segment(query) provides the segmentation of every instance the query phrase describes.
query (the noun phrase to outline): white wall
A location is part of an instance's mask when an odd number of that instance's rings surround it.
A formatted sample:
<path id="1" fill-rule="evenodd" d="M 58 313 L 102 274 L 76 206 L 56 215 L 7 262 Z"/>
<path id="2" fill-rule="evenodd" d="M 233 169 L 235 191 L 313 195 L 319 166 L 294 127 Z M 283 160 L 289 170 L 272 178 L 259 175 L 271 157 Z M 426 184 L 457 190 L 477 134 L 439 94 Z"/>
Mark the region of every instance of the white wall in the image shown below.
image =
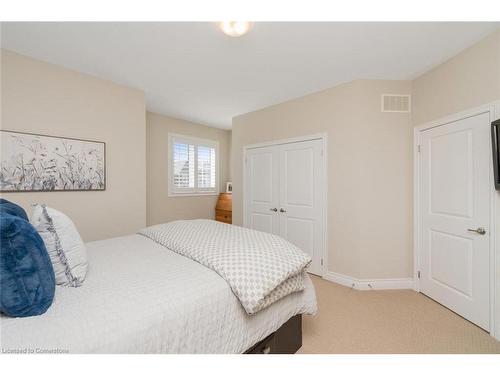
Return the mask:
<path id="1" fill-rule="evenodd" d="M 242 224 L 242 149 L 244 145 L 323 132 L 328 133 L 328 190 L 329 270 L 359 279 L 396 278 L 412 277 L 412 194 L 412 127 L 452 113 L 500 99 L 500 31 L 497 31 L 453 58 L 412 81 L 359 80 L 237 117 L 233 119 L 232 154 L 232 168 L 234 209 L 233 216 L 235 223 Z M 381 93 L 412 94 L 412 115 L 380 113 L 380 97 Z"/>
<path id="2" fill-rule="evenodd" d="M 489 36 L 440 65 L 417 78 L 412 83 L 413 106 L 412 121 L 414 126 L 437 119 L 441 117 L 491 102 L 500 98 L 500 29 Z"/>
<path id="3" fill-rule="evenodd" d="M 102 141 L 106 142 L 106 166 L 107 178 L 105 191 L 81 192 L 44 192 L 2 193 L 2 197 L 18 203 L 30 212 L 31 204 L 35 202 L 45 203 L 64 212 L 73 219 L 84 240 L 88 241 L 133 233 L 146 225 L 146 153 L 145 98 L 142 92 L 36 60 L 5 50 L 1 50 L 1 95 L 1 129 Z"/>
<path id="4" fill-rule="evenodd" d="M 401 278 L 412 277 L 411 227 L 411 151 L 412 129 L 409 114 L 393 113 L 380 113 L 380 95 L 384 93 L 409 94 L 411 89 L 410 81 L 399 81 L 359 80 L 274 106 L 233 118 L 232 145 L 233 219 L 236 224 L 242 224 L 242 197 L 243 149 L 245 145 L 324 132 L 328 134 L 328 270 L 358 278 Z"/>
<path id="5" fill-rule="evenodd" d="M 231 131 L 213 128 L 153 113 L 147 112 L 147 180 L 147 219 L 148 225 L 152 225 L 180 219 L 208 218 L 214 218 L 217 196 L 168 197 L 168 154 L 169 150 L 168 139 L 168 132 L 218 141 L 219 145 L 219 185 L 221 191 L 225 191 L 226 183 L 229 179 L 229 160 Z"/>

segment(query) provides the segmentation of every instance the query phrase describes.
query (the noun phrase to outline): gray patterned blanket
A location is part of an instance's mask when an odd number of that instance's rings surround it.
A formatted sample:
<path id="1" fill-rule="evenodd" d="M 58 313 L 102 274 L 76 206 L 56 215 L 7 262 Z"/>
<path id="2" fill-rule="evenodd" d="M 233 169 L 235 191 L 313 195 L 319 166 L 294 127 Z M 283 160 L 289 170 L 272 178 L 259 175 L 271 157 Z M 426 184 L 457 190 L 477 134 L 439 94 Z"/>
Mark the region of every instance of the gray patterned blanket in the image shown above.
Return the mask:
<path id="1" fill-rule="evenodd" d="M 254 314 L 287 295 L 304 289 L 304 271 L 311 261 L 310 257 L 298 248 L 282 238 L 278 236 L 241 227 L 222 223 L 211 220 L 181 220 L 153 226 L 143 229 L 139 233 L 149 238 L 175 252 L 191 259 L 213 270 L 226 280 L 248 314 Z"/>

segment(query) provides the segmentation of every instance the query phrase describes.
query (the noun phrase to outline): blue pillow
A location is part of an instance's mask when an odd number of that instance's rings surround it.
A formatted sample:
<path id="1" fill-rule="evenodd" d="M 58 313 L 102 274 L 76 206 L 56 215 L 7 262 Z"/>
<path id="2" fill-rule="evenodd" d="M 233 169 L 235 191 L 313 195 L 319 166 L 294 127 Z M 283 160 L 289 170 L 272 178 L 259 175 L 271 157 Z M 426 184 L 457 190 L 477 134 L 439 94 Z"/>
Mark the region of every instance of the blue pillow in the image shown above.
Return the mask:
<path id="1" fill-rule="evenodd" d="M 47 250 L 41 237 L 30 223 L 18 217 L 0 211 L 0 312 L 13 317 L 25 317 L 43 314 L 52 304 L 55 290 L 55 274 Z"/>
<path id="2" fill-rule="evenodd" d="M 24 209 L 20 206 L 5 199 L 0 198 L 0 213 L 7 213 L 11 215 L 19 217 L 27 221 L 29 221 L 28 217 Z"/>

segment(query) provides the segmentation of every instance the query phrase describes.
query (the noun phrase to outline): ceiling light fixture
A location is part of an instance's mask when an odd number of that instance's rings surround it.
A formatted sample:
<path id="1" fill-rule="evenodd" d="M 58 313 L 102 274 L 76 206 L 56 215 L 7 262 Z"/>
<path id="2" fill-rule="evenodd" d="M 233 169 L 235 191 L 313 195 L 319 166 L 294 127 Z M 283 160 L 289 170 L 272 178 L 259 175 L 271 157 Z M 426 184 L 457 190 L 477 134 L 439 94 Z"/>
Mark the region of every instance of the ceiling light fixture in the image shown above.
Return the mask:
<path id="1" fill-rule="evenodd" d="M 248 32 L 252 28 L 253 24 L 253 22 L 234 21 L 224 21 L 226 22 L 221 22 L 220 21 L 219 26 L 224 33 L 229 36 L 234 37 L 238 37 L 242 36 Z"/>

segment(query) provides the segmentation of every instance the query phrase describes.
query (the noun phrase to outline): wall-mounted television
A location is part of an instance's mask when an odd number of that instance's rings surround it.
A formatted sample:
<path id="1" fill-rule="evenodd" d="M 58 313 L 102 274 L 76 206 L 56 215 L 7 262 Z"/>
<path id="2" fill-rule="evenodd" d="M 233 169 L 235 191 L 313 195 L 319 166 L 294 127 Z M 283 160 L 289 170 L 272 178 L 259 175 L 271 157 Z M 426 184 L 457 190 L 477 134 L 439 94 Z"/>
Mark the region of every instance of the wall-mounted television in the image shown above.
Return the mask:
<path id="1" fill-rule="evenodd" d="M 493 157 L 494 179 L 495 186 L 496 190 L 500 190 L 500 119 L 495 121 L 491 124 L 492 143 Z"/>

